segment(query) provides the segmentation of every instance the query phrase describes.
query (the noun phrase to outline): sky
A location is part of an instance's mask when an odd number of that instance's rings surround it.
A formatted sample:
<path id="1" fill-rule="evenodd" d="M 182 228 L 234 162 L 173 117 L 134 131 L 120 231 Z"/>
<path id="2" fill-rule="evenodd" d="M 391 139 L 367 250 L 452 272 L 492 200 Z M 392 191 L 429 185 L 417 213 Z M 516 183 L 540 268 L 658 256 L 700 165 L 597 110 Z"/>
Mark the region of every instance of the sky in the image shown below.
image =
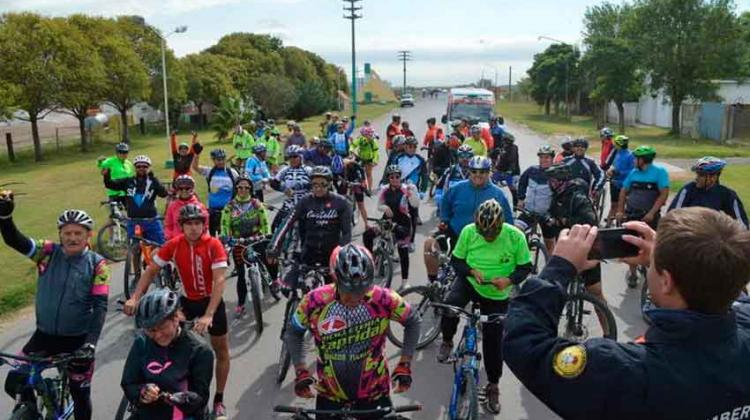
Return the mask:
<path id="1" fill-rule="evenodd" d="M 363 18 L 356 21 L 357 68 L 361 75 L 364 63 L 369 61 L 380 76 L 398 87 L 402 84 L 403 68 L 397 57 L 398 50 L 411 50 L 413 60 L 407 63 L 407 84 L 414 86 L 449 86 L 477 81 L 482 75 L 492 80 L 497 76 L 498 84 L 508 84 L 509 72 L 513 83 L 523 77 L 533 61 L 533 55 L 545 49 L 552 41 L 537 39 L 541 35 L 580 45 L 583 17 L 586 7 L 601 3 L 593 0 L 361 0 L 357 5 L 362 7 Z M 286 45 L 297 46 L 317 53 L 328 61 L 343 67 L 349 73 L 351 69 L 351 22 L 343 18 L 343 0 L 6 0 L 0 0 L 0 12 L 31 11 L 57 16 L 78 13 L 106 16 L 137 14 L 143 16 L 148 23 L 167 33 L 179 25 L 188 25 L 187 33 L 173 35 L 168 39 L 169 45 L 178 56 L 199 52 L 213 45 L 224 35 L 234 32 L 268 33 L 280 37 Z M 750 0 L 736 0 L 739 10 L 750 10 Z"/>

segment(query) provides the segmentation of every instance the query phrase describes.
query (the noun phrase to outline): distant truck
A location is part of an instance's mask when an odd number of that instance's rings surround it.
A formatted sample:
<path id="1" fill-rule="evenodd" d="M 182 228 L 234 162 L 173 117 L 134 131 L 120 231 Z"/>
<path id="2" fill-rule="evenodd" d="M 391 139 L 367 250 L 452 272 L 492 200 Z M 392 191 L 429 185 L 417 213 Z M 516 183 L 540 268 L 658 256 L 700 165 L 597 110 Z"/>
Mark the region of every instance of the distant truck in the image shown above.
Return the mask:
<path id="1" fill-rule="evenodd" d="M 441 117 L 444 124 L 457 120 L 466 119 L 473 123 L 475 122 L 484 127 L 488 127 L 490 118 L 495 115 L 495 97 L 492 91 L 484 89 L 476 88 L 454 88 L 449 91 L 447 109 L 446 114 Z"/>

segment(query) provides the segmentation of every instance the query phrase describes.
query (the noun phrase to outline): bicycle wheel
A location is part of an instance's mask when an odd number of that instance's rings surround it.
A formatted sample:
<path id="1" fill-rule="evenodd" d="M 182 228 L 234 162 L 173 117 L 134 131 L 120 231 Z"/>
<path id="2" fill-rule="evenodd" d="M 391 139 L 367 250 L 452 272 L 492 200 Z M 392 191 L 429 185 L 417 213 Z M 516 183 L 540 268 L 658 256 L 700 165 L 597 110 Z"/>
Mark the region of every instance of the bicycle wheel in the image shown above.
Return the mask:
<path id="1" fill-rule="evenodd" d="M 437 286 L 425 285 L 406 288 L 399 294 L 411 305 L 412 309 L 420 315 L 422 320 L 419 338 L 417 344 L 417 349 L 425 348 L 437 338 L 441 331 L 441 316 L 438 309 L 429 304 L 435 301 Z M 387 335 L 389 341 L 399 348 L 403 346 L 403 328 L 400 323 L 393 321 L 389 323 L 389 329 Z"/>
<path id="2" fill-rule="evenodd" d="M 604 209 L 606 205 L 605 199 L 607 194 L 607 188 L 602 188 L 602 189 L 597 198 L 596 211 L 597 219 L 600 225 L 602 222 L 602 218 L 604 214 Z"/>
<path id="3" fill-rule="evenodd" d="M 115 415 L 115 420 L 125 420 L 127 414 L 129 413 L 130 409 L 130 403 L 124 395 L 123 395 Z"/>
<path id="4" fill-rule="evenodd" d="M 574 293 L 566 296 L 566 301 L 565 305 L 558 329 L 559 336 L 579 343 L 593 337 L 601 337 L 616 340 L 617 336 L 617 328 L 614 316 L 611 311 L 605 303 L 587 293 Z M 606 324 L 606 333 L 601 324 L 602 321 Z M 603 317 L 601 322 L 599 317 Z"/>
<path id="5" fill-rule="evenodd" d="M 529 248 L 531 252 L 532 256 L 532 274 L 539 274 L 546 265 L 546 264 L 549 259 L 549 253 L 546 247 L 542 241 L 539 238 L 535 237 L 529 242 Z"/>
<path id="6" fill-rule="evenodd" d="M 130 299 L 137 283 L 141 275 L 141 256 L 140 247 L 137 243 L 133 242 L 128 248 L 124 269 L 123 280 L 123 293 L 126 300 Z"/>
<path id="7" fill-rule="evenodd" d="M 478 403 L 477 386 L 476 380 L 473 374 L 470 370 L 463 370 L 461 383 L 456 387 L 454 384 L 454 395 L 456 395 L 456 420 L 477 420 L 479 417 Z"/>
<path id="8" fill-rule="evenodd" d="M 248 265 L 248 287 L 256 323 L 256 331 L 258 335 L 262 334 L 264 326 L 263 324 L 262 301 L 262 292 L 261 275 L 258 269 L 257 265 Z"/>
<path id="9" fill-rule="evenodd" d="M 111 261 L 120 262 L 124 261 L 127 255 L 129 243 L 126 227 L 120 223 L 110 222 L 99 230 L 97 237 L 97 252 Z"/>
<path id="10" fill-rule="evenodd" d="M 392 282 L 393 272 L 393 261 L 391 256 L 386 252 L 385 248 L 381 246 L 377 246 L 374 252 L 373 259 L 374 257 L 375 279 L 375 284 L 385 288 L 390 288 Z"/>
<path id="11" fill-rule="evenodd" d="M 281 336 L 282 342 L 282 346 L 279 357 L 276 381 L 279 385 L 284 381 L 291 364 L 291 356 L 284 338 L 284 334 L 289 325 L 292 316 L 296 310 L 298 303 L 297 299 L 293 297 L 288 302 L 284 318 L 285 326 L 282 330 Z"/>
<path id="12" fill-rule="evenodd" d="M 264 264 L 259 264 L 259 270 L 261 275 L 263 288 L 268 291 L 271 296 L 273 297 L 276 302 L 280 301 L 281 295 L 278 286 L 274 285 L 269 272 Z"/>

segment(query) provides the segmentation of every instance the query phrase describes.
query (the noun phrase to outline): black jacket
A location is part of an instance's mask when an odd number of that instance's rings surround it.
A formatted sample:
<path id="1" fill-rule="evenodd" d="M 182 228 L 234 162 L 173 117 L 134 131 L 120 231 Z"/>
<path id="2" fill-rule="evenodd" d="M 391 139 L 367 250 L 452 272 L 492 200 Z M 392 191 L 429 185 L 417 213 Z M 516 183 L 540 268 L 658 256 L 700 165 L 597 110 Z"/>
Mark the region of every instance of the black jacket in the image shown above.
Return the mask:
<path id="1" fill-rule="evenodd" d="M 550 207 L 550 217 L 558 221 L 559 226 L 570 227 L 575 224 L 579 224 L 598 225 L 597 217 L 592 202 L 587 195 L 588 187 L 581 179 L 574 179 L 568 187 L 561 193 L 557 193 L 553 191 L 553 196 L 552 203 Z"/>
<path id="2" fill-rule="evenodd" d="M 154 175 L 151 171 L 144 177 L 137 177 L 125 178 L 113 180 L 108 173 L 104 175 L 104 184 L 108 189 L 126 191 L 126 205 L 128 217 L 140 219 L 155 218 L 157 214 L 155 203 L 157 196 L 162 198 L 166 197 L 168 193 L 166 189 Z"/>

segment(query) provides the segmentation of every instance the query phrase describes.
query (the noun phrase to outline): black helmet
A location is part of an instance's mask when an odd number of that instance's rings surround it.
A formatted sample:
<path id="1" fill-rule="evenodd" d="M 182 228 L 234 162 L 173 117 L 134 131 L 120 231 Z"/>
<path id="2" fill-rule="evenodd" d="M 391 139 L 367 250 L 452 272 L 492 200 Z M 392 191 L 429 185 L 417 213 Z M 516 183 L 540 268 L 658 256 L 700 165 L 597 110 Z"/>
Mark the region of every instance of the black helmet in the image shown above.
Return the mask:
<path id="1" fill-rule="evenodd" d="M 515 140 L 515 136 L 511 133 L 507 131 L 505 131 L 502 136 L 503 140 L 508 141 L 506 142 L 513 143 Z"/>
<path id="2" fill-rule="evenodd" d="M 200 206 L 190 203 L 182 207 L 179 214 L 178 221 L 180 225 L 192 220 L 198 220 L 205 221 L 205 214 Z"/>
<path id="3" fill-rule="evenodd" d="M 431 117 L 426 120 L 427 125 L 428 124 L 436 124 L 436 119 L 435 117 Z"/>
<path id="4" fill-rule="evenodd" d="M 317 177 L 321 177 L 326 179 L 327 181 L 331 181 L 333 176 L 332 172 L 330 168 L 326 166 L 316 166 L 311 169 L 310 179 Z"/>
<path id="5" fill-rule="evenodd" d="M 252 190 L 253 183 L 251 179 L 248 175 L 244 174 L 240 174 L 235 180 L 234 182 L 234 186 L 235 192 L 237 187 L 240 182 L 245 181 L 250 185 L 250 186 Z"/>
<path id="6" fill-rule="evenodd" d="M 494 199 L 490 199 L 481 203 L 475 214 L 474 220 L 477 231 L 483 235 L 495 235 L 501 231 L 504 221 L 504 215 L 502 207 L 499 202 Z"/>
<path id="7" fill-rule="evenodd" d="M 224 150 L 222 149 L 213 149 L 210 153 L 211 158 L 214 159 L 224 159 L 226 158 L 226 154 Z"/>
<path id="8" fill-rule="evenodd" d="M 129 146 L 127 143 L 121 142 L 122 143 L 118 143 L 115 148 L 117 153 L 128 153 L 129 151 Z"/>
<path id="9" fill-rule="evenodd" d="M 550 178 L 559 180 L 563 181 L 572 179 L 573 176 L 572 171 L 569 165 L 563 163 L 559 163 L 551 166 L 544 171 L 546 175 Z"/>
<path id="10" fill-rule="evenodd" d="M 584 138 L 580 137 L 574 140 L 572 144 L 574 148 L 575 147 L 584 147 L 582 148 L 588 149 L 589 145 L 588 141 Z"/>
<path id="11" fill-rule="evenodd" d="M 404 143 L 405 145 L 416 146 L 418 143 L 417 139 L 413 136 L 407 136 Z"/>
<path id="12" fill-rule="evenodd" d="M 157 288 L 148 292 L 139 302 L 136 313 L 136 327 L 145 329 L 152 328 L 176 312 L 179 307 L 179 295 L 173 291 L 167 288 Z"/>
<path id="13" fill-rule="evenodd" d="M 366 291 L 372 286 L 374 279 L 374 265 L 372 257 L 369 251 L 364 247 L 360 245 L 352 243 L 336 247 L 332 253 L 330 259 L 330 269 L 336 280 L 336 284 L 339 290 L 350 293 L 361 293 Z"/>

